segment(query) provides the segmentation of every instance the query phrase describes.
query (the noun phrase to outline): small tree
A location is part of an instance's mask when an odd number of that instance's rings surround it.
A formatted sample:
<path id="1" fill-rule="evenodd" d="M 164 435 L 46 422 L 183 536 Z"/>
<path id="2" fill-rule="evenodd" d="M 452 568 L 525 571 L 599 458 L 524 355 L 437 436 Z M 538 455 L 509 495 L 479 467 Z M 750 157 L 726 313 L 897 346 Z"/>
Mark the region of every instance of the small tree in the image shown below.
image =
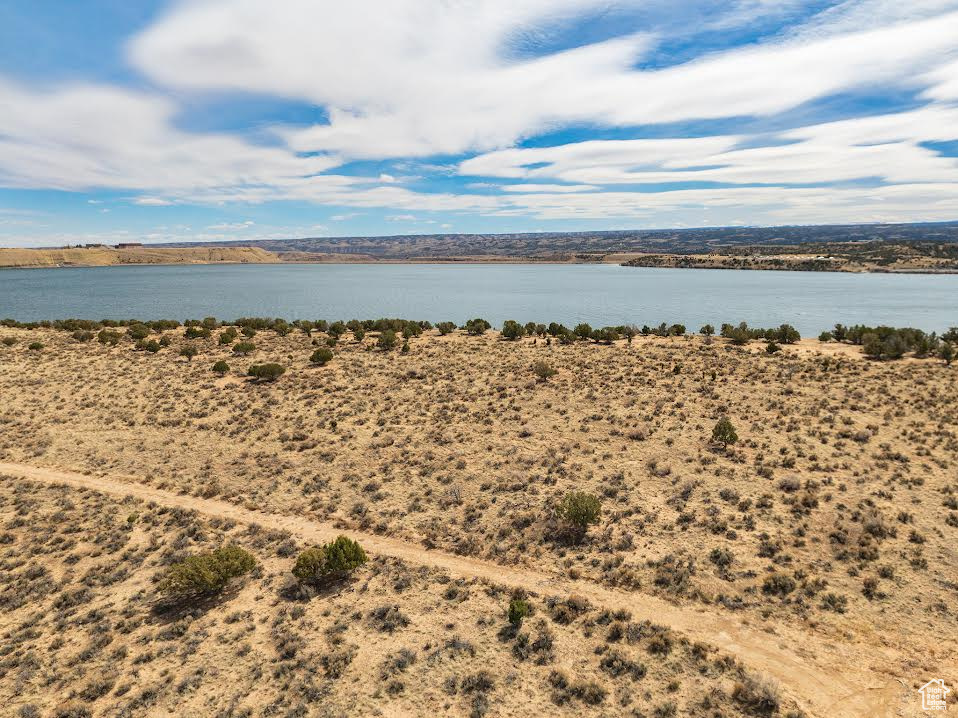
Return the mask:
<path id="1" fill-rule="evenodd" d="M 396 347 L 397 339 L 395 331 L 387 329 L 381 332 L 377 341 L 377 347 L 385 352 L 391 350 Z"/>
<path id="2" fill-rule="evenodd" d="M 150 328 L 141 323 L 131 324 L 127 329 L 127 335 L 135 342 L 143 340 L 150 334 Z"/>
<path id="3" fill-rule="evenodd" d="M 732 422 L 726 417 L 721 417 L 718 421 L 713 429 L 712 438 L 714 442 L 722 443 L 725 449 L 729 445 L 738 442 L 738 437 Z"/>
<path id="4" fill-rule="evenodd" d="M 776 336 L 774 338 L 778 341 L 787 344 L 793 344 L 801 339 L 800 333 L 792 326 L 788 324 L 782 324 L 775 332 Z"/>
<path id="5" fill-rule="evenodd" d="M 820 333 L 818 338 L 821 343 L 827 343 L 833 340 L 835 335 L 828 331 L 824 331 Z"/>
<path id="6" fill-rule="evenodd" d="M 955 350 L 952 344 L 947 342 L 944 342 L 941 347 L 939 354 L 940 358 L 944 361 L 946 365 L 950 365 L 954 359 L 955 355 Z"/>
<path id="7" fill-rule="evenodd" d="M 194 325 L 186 327 L 184 334 L 185 338 L 190 339 L 205 339 L 211 337 L 211 330 L 205 326 L 198 326 Z"/>
<path id="8" fill-rule="evenodd" d="M 340 579 L 345 577 L 368 560 L 365 552 L 359 544 L 345 536 L 339 536 L 336 540 L 319 547 L 307 549 L 298 556 L 292 571 L 295 577 L 302 583 L 322 583 Z"/>
<path id="9" fill-rule="evenodd" d="M 513 320 L 506 320 L 502 326 L 501 335 L 504 339 L 511 340 L 520 339 L 525 333 L 524 328 L 517 322 Z"/>
<path id="10" fill-rule="evenodd" d="M 229 364 L 223 360 L 219 360 L 212 366 L 212 371 L 221 375 L 225 375 L 230 369 Z"/>
<path id="11" fill-rule="evenodd" d="M 334 356 L 333 352 L 328 348 L 322 347 L 315 350 L 310 357 L 310 362 L 323 366 L 330 362 Z"/>
<path id="12" fill-rule="evenodd" d="M 869 332 L 865 334 L 862 339 L 863 352 L 867 357 L 875 359 L 881 359 L 884 353 L 884 344 L 878 334 Z"/>
<path id="13" fill-rule="evenodd" d="M 285 373 L 285 368 L 281 365 L 277 363 L 268 363 L 260 365 L 253 365 L 248 368 L 248 376 L 252 377 L 260 381 L 267 382 L 274 381 Z"/>
<path id="14" fill-rule="evenodd" d="M 465 324 L 464 327 L 468 334 L 476 336 L 481 335 L 491 328 L 491 324 L 487 321 L 481 318 L 476 318 L 468 320 Z"/>
<path id="15" fill-rule="evenodd" d="M 437 329 L 442 336 L 448 335 L 456 329 L 455 323 L 446 321 L 444 322 L 439 322 L 436 326 Z"/>
<path id="16" fill-rule="evenodd" d="M 220 333 L 218 340 L 220 345 L 228 345 L 233 343 L 237 339 L 238 334 L 235 328 L 229 326 L 229 328 Z"/>
<path id="17" fill-rule="evenodd" d="M 531 607 L 529 603 L 522 598 L 513 598 L 510 602 L 507 613 L 508 620 L 511 625 L 517 628 L 521 626 L 523 620 L 531 614 Z"/>
<path id="18" fill-rule="evenodd" d="M 121 333 L 112 330 L 104 329 L 97 334 L 97 341 L 102 344 L 114 346 L 118 344 L 121 338 Z"/>
<path id="19" fill-rule="evenodd" d="M 366 333 L 365 329 L 361 326 L 357 326 L 352 330 L 354 338 L 356 342 L 361 342 L 364 340 Z"/>
<path id="20" fill-rule="evenodd" d="M 777 353 L 781 351 L 781 347 L 774 341 L 769 341 L 766 346 L 765 351 L 769 354 L 773 354 Z"/>
<path id="21" fill-rule="evenodd" d="M 699 332 L 702 336 L 711 337 L 715 332 L 714 326 L 710 324 L 707 324 L 700 328 Z"/>
<path id="22" fill-rule="evenodd" d="M 78 330 L 73 332 L 72 336 L 74 340 L 81 343 L 85 343 L 90 341 L 94 338 L 94 334 L 90 331 L 82 330 Z"/>
<path id="23" fill-rule="evenodd" d="M 538 379 L 543 382 L 547 382 L 549 378 L 557 374 L 557 370 L 552 367 L 549 363 L 543 360 L 539 360 L 534 363 L 533 370 Z"/>
<path id="24" fill-rule="evenodd" d="M 590 525 L 598 524 L 601 517 L 601 502 L 597 496 L 583 492 L 569 492 L 562 500 L 556 508 L 556 515 L 575 538 L 580 539 L 585 535 Z"/>
<path id="25" fill-rule="evenodd" d="M 160 581 L 159 589 L 168 595 L 180 597 L 200 596 L 217 593 L 223 589 L 231 579 L 246 574 L 255 567 L 256 561 L 252 554 L 234 545 L 228 545 L 207 553 L 203 553 L 189 557 L 183 561 L 172 565 Z"/>
<path id="26" fill-rule="evenodd" d="M 593 331 L 591 327 L 588 323 L 580 323 L 573 329 L 573 334 L 580 339 L 585 340 L 589 339 L 592 335 Z"/>
<path id="27" fill-rule="evenodd" d="M 239 355 L 246 356 L 253 352 L 256 348 L 254 343 L 246 341 L 237 343 L 233 347 L 233 352 Z"/>
<path id="28" fill-rule="evenodd" d="M 185 357 L 188 361 L 192 361 L 192 360 L 198 353 L 198 349 L 193 345 L 184 345 L 180 350 L 179 355 Z"/>

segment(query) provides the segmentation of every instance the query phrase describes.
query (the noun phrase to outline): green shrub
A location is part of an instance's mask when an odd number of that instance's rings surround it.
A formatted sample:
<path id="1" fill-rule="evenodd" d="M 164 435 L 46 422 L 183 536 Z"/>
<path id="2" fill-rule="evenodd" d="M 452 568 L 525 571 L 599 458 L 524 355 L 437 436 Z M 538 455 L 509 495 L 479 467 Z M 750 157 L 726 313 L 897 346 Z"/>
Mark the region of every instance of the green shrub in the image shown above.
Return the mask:
<path id="1" fill-rule="evenodd" d="M 5 337 L 1 340 L 3 344 L 8 347 L 15 345 L 17 343 L 17 339 L 13 337 Z"/>
<path id="2" fill-rule="evenodd" d="M 377 341 L 377 347 L 384 351 L 388 351 L 392 349 L 396 346 L 397 340 L 396 333 L 390 329 L 386 329 L 381 332 Z"/>
<path id="3" fill-rule="evenodd" d="M 407 340 L 414 337 L 421 335 L 422 329 L 418 322 L 406 321 L 403 326 L 402 331 L 403 338 Z"/>
<path id="4" fill-rule="evenodd" d="M 481 318 L 475 318 L 467 321 L 463 327 L 467 332 L 468 334 L 476 336 L 481 335 L 491 328 L 491 324 L 487 321 Z"/>
<path id="5" fill-rule="evenodd" d="M 331 349 L 322 347 L 315 350 L 310 357 L 310 362 L 323 366 L 332 361 L 334 355 Z"/>
<path id="6" fill-rule="evenodd" d="M 212 366 L 212 371 L 221 375 L 223 375 L 229 372 L 230 368 L 229 364 L 223 360 L 219 360 Z"/>
<path id="7" fill-rule="evenodd" d="M 531 614 L 531 607 L 527 601 L 521 598 L 513 598 L 510 602 L 507 613 L 508 620 L 510 624 L 516 627 L 521 626 L 523 620 Z"/>
<path id="8" fill-rule="evenodd" d="M 824 331 L 820 333 L 818 338 L 821 343 L 827 343 L 833 340 L 834 336 L 832 332 Z"/>
<path id="9" fill-rule="evenodd" d="M 250 342 L 240 342 L 233 346 L 233 352 L 240 355 L 248 355 L 253 352 L 256 348 L 254 343 Z"/>
<path id="10" fill-rule="evenodd" d="M 220 345 L 225 345 L 232 344 L 236 339 L 238 334 L 235 328 L 231 327 L 220 333 L 218 341 Z"/>
<path id="11" fill-rule="evenodd" d="M 593 331 L 591 327 L 588 323 L 579 323 L 573 330 L 573 334 L 580 339 L 589 339 L 591 336 Z"/>
<path id="12" fill-rule="evenodd" d="M 143 340 L 150 334 L 150 329 L 145 324 L 140 323 L 130 325 L 127 329 L 128 336 L 135 342 Z"/>
<path id="13" fill-rule="evenodd" d="M 365 339 L 366 332 L 364 328 L 360 326 L 358 326 L 352 330 L 354 338 L 356 342 L 361 342 Z"/>
<path id="14" fill-rule="evenodd" d="M 456 329 L 455 323 L 446 321 L 447 322 L 439 322 L 436 326 L 437 329 L 442 336 L 448 335 Z"/>
<path id="15" fill-rule="evenodd" d="M 86 343 L 92 341 L 94 337 L 93 332 L 84 330 L 78 330 L 72 333 L 72 338 L 76 341 L 82 343 Z"/>
<path id="16" fill-rule="evenodd" d="M 947 342 L 943 343 L 939 352 L 939 356 L 947 365 L 951 364 L 955 357 L 955 350 L 951 343 Z"/>
<path id="17" fill-rule="evenodd" d="M 230 579 L 246 574 L 255 567 L 256 561 L 252 554 L 234 545 L 227 545 L 211 552 L 194 555 L 170 567 L 159 583 L 159 589 L 167 595 L 184 597 L 206 595 L 219 592 L 226 586 Z"/>
<path id="18" fill-rule="evenodd" d="M 713 429 L 712 438 L 714 442 L 722 443 L 726 449 L 729 444 L 733 444 L 738 441 L 738 437 L 732 422 L 726 417 L 722 417 L 718 421 Z"/>
<path id="19" fill-rule="evenodd" d="M 160 343 L 154 339 L 147 340 L 141 339 L 135 345 L 138 350 L 146 351 L 150 353 L 158 353 L 161 347 Z"/>
<path id="20" fill-rule="evenodd" d="M 773 354 L 777 353 L 781 351 L 781 347 L 777 343 L 773 341 L 769 341 L 766 346 L 765 350 L 767 354 Z"/>
<path id="21" fill-rule="evenodd" d="M 184 332 L 184 336 L 188 339 L 208 338 L 212 335 L 210 329 L 204 326 L 187 326 Z"/>
<path id="22" fill-rule="evenodd" d="M 179 355 L 187 358 L 188 361 L 192 361 L 193 358 L 199 353 L 197 348 L 192 345 L 184 345 L 180 350 Z"/>
<path id="23" fill-rule="evenodd" d="M 28 345 L 28 349 L 32 351 L 40 351 L 45 347 L 42 343 L 38 341 L 34 341 Z"/>
<path id="24" fill-rule="evenodd" d="M 715 331 L 714 326 L 710 324 L 707 324 L 700 328 L 699 333 L 704 336 L 709 337 L 714 335 Z"/>
<path id="25" fill-rule="evenodd" d="M 306 549 L 297 558 L 291 573 L 302 583 L 320 583 L 339 579 L 345 577 L 368 560 L 365 552 L 359 544 L 345 536 L 339 536 L 336 540 L 319 547 Z"/>
<path id="26" fill-rule="evenodd" d="M 517 322 L 513 320 L 506 320 L 502 326 L 501 335 L 504 339 L 511 340 L 520 339 L 525 333 L 524 328 Z"/>
<path id="27" fill-rule="evenodd" d="M 543 382 L 547 382 L 549 378 L 557 374 L 557 370 L 552 367 L 549 363 L 543 360 L 539 360 L 534 363 L 533 367 L 533 371 L 539 380 Z"/>
<path id="28" fill-rule="evenodd" d="M 286 370 L 283 366 L 277 363 L 268 363 L 260 365 L 251 365 L 248 370 L 247 375 L 261 381 L 274 381 L 284 374 Z"/>
<path id="29" fill-rule="evenodd" d="M 98 342 L 105 345 L 116 346 L 120 341 L 122 335 L 118 332 L 106 329 L 102 329 L 97 335 Z"/>
<path id="30" fill-rule="evenodd" d="M 564 523 L 566 528 L 571 530 L 580 537 L 584 535 L 590 525 L 599 523 L 601 516 L 601 502 L 597 496 L 583 492 L 569 492 L 562 500 L 556 508 L 556 513 L 559 519 Z"/>

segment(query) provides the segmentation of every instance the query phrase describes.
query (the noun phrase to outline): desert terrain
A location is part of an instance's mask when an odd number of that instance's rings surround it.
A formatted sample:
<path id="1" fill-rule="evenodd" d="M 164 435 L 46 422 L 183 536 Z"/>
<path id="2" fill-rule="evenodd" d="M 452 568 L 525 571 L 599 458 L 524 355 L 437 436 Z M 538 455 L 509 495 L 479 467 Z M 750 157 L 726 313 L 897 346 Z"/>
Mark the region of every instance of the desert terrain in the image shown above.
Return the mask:
<path id="1" fill-rule="evenodd" d="M 105 266 L 154 264 L 273 263 L 280 261 L 273 253 L 254 247 L 199 247 L 179 248 L 146 245 L 139 247 L 120 249 L 104 246 L 87 248 L 35 249 L 0 248 L 0 267 L 17 268 L 66 267 L 71 266 Z"/>
<path id="2" fill-rule="evenodd" d="M 941 676 L 953 686 L 958 654 L 953 627 L 958 604 L 957 369 L 937 359 L 868 360 L 857 346 L 804 340 L 768 355 L 759 341 L 740 347 L 720 338 L 639 336 L 630 341 L 569 343 L 430 329 L 388 350 L 378 347 L 377 332 L 341 335 L 327 364 L 310 358 L 328 344 L 325 332 L 263 330 L 221 341 L 222 328 L 187 339 L 182 327 L 153 331 L 154 349 L 141 351 L 125 334 L 113 345 L 63 331 L 0 327 L 0 672 L 0 696 L 15 716 L 346 715 L 911 716 L 921 714 L 918 686 Z M 171 564 L 229 543 L 250 551 L 257 566 L 214 596 L 170 605 L 159 589 Z M 370 559 L 343 581 L 307 592 L 290 573 L 298 553 L 343 534 L 360 542 Z M 571 492 L 584 492 L 601 502 L 601 515 L 583 534 L 569 535 L 559 508 Z M 249 366 L 270 363 L 286 368 L 274 382 L 246 377 Z M 512 626 L 506 613 L 516 599 L 527 602 L 531 614 Z M 738 440 L 713 441 L 713 428 L 726 417 Z"/>

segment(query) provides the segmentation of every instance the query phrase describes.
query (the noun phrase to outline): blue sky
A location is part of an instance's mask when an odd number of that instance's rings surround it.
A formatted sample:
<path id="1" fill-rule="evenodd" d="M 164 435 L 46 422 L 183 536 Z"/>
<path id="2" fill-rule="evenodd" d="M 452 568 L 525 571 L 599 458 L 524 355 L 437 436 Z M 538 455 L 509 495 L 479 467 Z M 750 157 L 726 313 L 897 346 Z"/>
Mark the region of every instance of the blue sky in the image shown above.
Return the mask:
<path id="1" fill-rule="evenodd" d="M 665 227 L 953 220 L 958 211 L 958 0 L 626 0 L 354 0 L 350 3 L 250 0 L 0 0 L 0 246 L 37 246 L 98 241 L 181 241 L 410 233 L 547 231 Z"/>

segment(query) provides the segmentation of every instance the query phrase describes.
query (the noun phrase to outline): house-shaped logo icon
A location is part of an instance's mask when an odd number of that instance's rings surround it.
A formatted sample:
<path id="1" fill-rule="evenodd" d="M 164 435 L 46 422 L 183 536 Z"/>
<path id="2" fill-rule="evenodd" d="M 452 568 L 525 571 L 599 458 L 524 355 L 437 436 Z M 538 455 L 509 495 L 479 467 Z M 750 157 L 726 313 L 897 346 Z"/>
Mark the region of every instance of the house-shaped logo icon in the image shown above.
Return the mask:
<path id="1" fill-rule="evenodd" d="M 945 684 L 944 679 L 932 679 L 918 689 L 922 696 L 922 709 L 928 711 L 945 711 L 947 708 L 947 694 L 951 692 Z"/>

